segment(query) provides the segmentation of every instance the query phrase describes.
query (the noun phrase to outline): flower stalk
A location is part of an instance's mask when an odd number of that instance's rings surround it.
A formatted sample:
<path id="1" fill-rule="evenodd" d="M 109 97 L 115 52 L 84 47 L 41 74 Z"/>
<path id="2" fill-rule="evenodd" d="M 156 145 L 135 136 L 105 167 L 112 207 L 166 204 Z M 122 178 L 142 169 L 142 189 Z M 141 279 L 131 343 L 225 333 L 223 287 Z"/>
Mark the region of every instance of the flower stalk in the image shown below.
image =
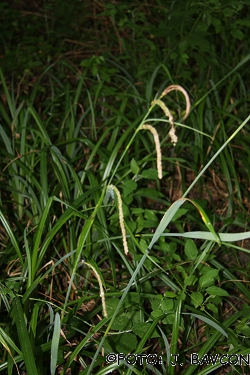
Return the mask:
<path id="1" fill-rule="evenodd" d="M 124 223 L 124 219 L 122 206 L 122 202 L 121 195 L 118 189 L 113 185 L 109 185 L 108 188 L 112 189 L 116 194 L 118 203 L 118 208 L 119 220 L 122 236 L 123 242 L 123 246 L 125 255 L 128 255 L 129 251 L 126 236 L 126 232 Z"/>

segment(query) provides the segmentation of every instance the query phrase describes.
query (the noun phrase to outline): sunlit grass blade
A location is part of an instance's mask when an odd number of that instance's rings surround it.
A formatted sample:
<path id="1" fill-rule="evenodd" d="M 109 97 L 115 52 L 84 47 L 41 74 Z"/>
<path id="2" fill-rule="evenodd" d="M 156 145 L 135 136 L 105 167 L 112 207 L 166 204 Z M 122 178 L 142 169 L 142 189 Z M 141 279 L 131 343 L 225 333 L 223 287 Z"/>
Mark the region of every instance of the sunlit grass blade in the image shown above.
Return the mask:
<path id="1" fill-rule="evenodd" d="M 167 237 L 180 237 L 198 239 L 208 240 L 210 241 L 215 240 L 215 236 L 212 232 L 198 231 L 191 232 L 193 231 L 189 232 L 179 233 L 172 233 L 170 232 L 166 233 L 162 233 L 162 236 Z M 244 240 L 250 238 L 250 232 L 248 231 L 249 232 L 229 233 L 216 233 L 220 240 L 221 245 L 222 244 L 226 242 L 235 242 Z M 240 246 L 239 249 L 241 249 Z"/>

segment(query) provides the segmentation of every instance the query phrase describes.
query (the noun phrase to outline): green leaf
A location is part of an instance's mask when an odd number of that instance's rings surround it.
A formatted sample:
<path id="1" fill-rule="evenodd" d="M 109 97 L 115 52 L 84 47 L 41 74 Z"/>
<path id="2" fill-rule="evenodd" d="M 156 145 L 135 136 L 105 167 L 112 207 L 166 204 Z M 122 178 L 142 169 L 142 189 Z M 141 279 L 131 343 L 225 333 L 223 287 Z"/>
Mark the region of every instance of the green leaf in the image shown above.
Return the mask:
<path id="1" fill-rule="evenodd" d="M 135 191 L 137 187 L 137 183 L 133 180 L 128 180 L 124 182 L 123 187 L 123 196 L 126 197 L 134 191 Z"/>
<path id="2" fill-rule="evenodd" d="M 152 188 L 143 188 L 139 190 L 136 193 L 136 195 L 143 196 L 143 197 L 152 198 L 152 199 L 154 198 L 163 197 L 163 194 L 160 192 Z"/>
<path id="3" fill-rule="evenodd" d="M 196 308 L 202 304 L 204 299 L 203 296 L 203 294 L 199 292 L 193 292 L 191 295 L 192 304 L 196 307 L 194 308 Z"/>
<path id="4" fill-rule="evenodd" d="M 177 220 L 188 212 L 188 210 L 183 208 L 179 208 L 175 214 L 174 215 L 172 219 L 172 221 L 176 221 Z"/>
<path id="5" fill-rule="evenodd" d="M 168 324 L 173 325 L 175 320 L 175 315 L 174 313 L 170 313 L 166 315 L 166 316 L 162 321 L 163 324 Z"/>
<path id="6" fill-rule="evenodd" d="M 216 316 L 218 313 L 218 309 L 213 303 L 209 303 L 206 305 L 207 309 L 208 309 L 214 312 Z"/>
<path id="7" fill-rule="evenodd" d="M 134 333 L 141 338 L 144 336 L 151 326 L 151 323 L 143 322 L 139 322 L 141 323 L 135 323 L 133 326 L 133 333 Z M 151 338 L 155 338 L 160 336 L 155 329 L 151 334 L 150 336 Z"/>
<path id="8" fill-rule="evenodd" d="M 58 351 L 60 335 L 61 326 L 60 317 L 59 313 L 57 312 L 55 316 L 54 324 L 54 328 L 51 346 L 51 362 L 50 367 L 51 371 L 51 375 L 54 375 L 56 370 L 58 355 Z"/>
<path id="9" fill-rule="evenodd" d="M 164 297 L 172 298 L 176 298 L 176 294 L 170 291 L 168 291 L 164 293 Z"/>
<path id="10" fill-rule="evenodd" d="M 110 298 L 112 299 L 108 299 L 106 300 L 106 304 L 107 312 L 108 316 L 111 316 L 113 314 L 117 307 L 119 303 L 119 299 L 117 298 Z"/>
<path id="11" fill-rule="evenodd" d="M 132 208 L 131 210 L 132 214 L 139 215 L 143 213 L 144 213 L 144 209 L 140 208 Z"/>
<path id="12" fill-rule="evenodd" d="M 236 332 L 239 333 L 240 333 L 248 337 L 250 337 L 250 329 L 249 325 L 248 325 L 244 323 L 241 323 L 237 325 L 236 328 Z"/>
<path id="13" fill-rule="evenodd" d="M 201 288 L 205 288 L 214 283 L 214 279 L 212 278 L 207 278 L 206 275 L 203 275 L 199 280 L 199 286 L 200 284 Z"/>
<path id="14" fill-rule="evenodd" d="M 145 209 L 145 211 L 144 215 L 147 220 L 152 220 L 150 221 L 158 222 L 158 219 L 155 213 L 151 210 Z"/>
<path id="15" fill-rule="evenodd" d="M 152 169 L 143 170 L 141 174 L 142 177 L 146 179 L 154 180 L 158 180 L 158 173 L 156 169 L 154 169 L 150 168 Z"/>
<path id="16" fill-rule="evenodd" d="M 213 269 L 208 271 L 203 275 L 201 276 L 199 280 L 199 285 L 202 287 L 200 288 L 205 288 L 209 286 L 214 283 L 215 278 L 218 276 L 219 270 L 217 270 Z"/>
<path id="17" fill-rule="evenodd" d="M 162 300 L 162 296 L 160 295 L 156 295 L 154 299 L 153 297 L 150 301 L 152 310 L 155 310 L 160 308 L 161 300 Z"/>
<path id="18" fill-rule="evenodd" d="M 189 275 L 188 277 L 184 279 L 184 282 L 186 286 L 190 286 L 194 285 L 195 281 L 196 283 L 197 277 L 194 275 Z"/>
<path id="19" fill-rule="evenodd" d="M 122 333 L 117 335 L 115 334 L 109 337 L 108 340 L 109 343 L 115 352 L 127 354 L 134 351 L 137 345 L 137 339 L 135 334 L 131 333 Z"/>
<path id="20" fill-rule="evenodd" d="M 151 312 L 151 316 L 155 319 L 159 318 L 158 317 L 162 316 L 162 310 L 160 309 L 156 309 Z"/>
<path id="21" fill-rule="evenodd" d="M 138 174 L 140 169 L 135 159 L 133 157 L 130 163 L 130 167 L 133 174 L 136 175 Z"/>
<path id="22" fill-rule="evenodd" d="M 162 301 L 160 306 L 163 312 L 167 312 L 171 311 L 174 307 L 174 300 L 169 298 L 164 298 Z"/>
<path id="23" fill-rule="evenodd" d="M 210 294 L 211 295 L 223 296 L 227 296 L 229 295 L 227 291 L 219 287 L 213 286 L 206 288 L 206 292 Z"/>
<path id="24" fill-rule="evenodd" d="M 239 40 L 243 40 L 244 39 L 244 35 L 241 30 L 237 29 L 232 29 L 230 32 L 230 34 L 234 37 Z"/>
<path id="25" fill-rule="evenodd" d="M 195 243 L 192 239 L 188 239 L 185 244 L 184 251 L 187 258 L 187 259 L 192 260 L 196 259 L 197 255 L 198 255 L 198 251 Z"/>
<path id="26" fill-rule="evenodd" d="M 125 315 L 127 314 L 122 314 L 118 316 L 117 316 L 112 324 L 111 329 L 121 331 L 127 330 L 131 329 L 132 325 L 132 323 L 130 319 Z"/>
<path id="27" fill-rule="evenodd" d="M 38 375 L 38 372 L 36 367 L 34 355 L 27 329 L 24 317 L 24 313 L 22 307 L 19 297 L 15 297 L 12 303 L 13 307 L 13 315 L 17 329 L 17 331 L 18 335 L 25 364 L 27 373 L 27 375 Z"/>

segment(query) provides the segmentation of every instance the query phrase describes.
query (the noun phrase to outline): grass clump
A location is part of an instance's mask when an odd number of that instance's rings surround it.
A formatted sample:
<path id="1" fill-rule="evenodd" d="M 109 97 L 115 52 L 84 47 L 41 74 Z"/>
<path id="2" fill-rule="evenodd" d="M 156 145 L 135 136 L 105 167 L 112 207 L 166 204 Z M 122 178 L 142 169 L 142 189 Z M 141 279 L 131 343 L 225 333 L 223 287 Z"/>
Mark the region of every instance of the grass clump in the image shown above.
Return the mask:
<path id="1" fill-rule="evenodd" d="M 54 56 L 33 85 L 17 74 L 25 62 L 20 55 L 12 79 L 20 79 L 19 85 L 11 84 L 9 74 L 0 70 L 1 91 L 0 118 L 1 176 L 0 215 L 1 271 L 0 288 L 1 324 L 0 329 L 1 355 L 0 372 L 11 374 L 147 374 L 206 374 L 224 370 L 234 374 L 246 372 L 249 347 L 249 237 L 249 149 L 247 65 L 250 57 L 239 44 L 242 57 L 231 64 L 218 66 L 216 60 L 229 55 L 230 49 L 221 46 L 221 55 L 215 53 L 220 38 L 227 42 L 228 17 L 236 18 L 246 5 L 229 3 L 220 21 L 215 17 L 220 11 L 218 3 L 214 8 L 200 4 L 185 3 L 188 19 L 178 18 L 184 5 L 152 3 L 150 12 L 136 1 L 130 10 L 120 3 L 107 5 L 100 2 L 88 8 L 88 22 L 93 22 L 96 35 L 112 24 L 111 52 L 118 48 L 120 55 L 112 58 L 104 52 L 80 57 L 81 63 L 65 58 L 55 64 Z M 181 29 L 182 40 L 178 38 L 176 26 L 167 40 L 169 51 L 163 49 L 161 38 L 169 26 L 159 22 L 159 8 Z M 52 30 L 63 31 L 48 3 L 44 9 L 47 28 L 41 39 L 51 35 Z M 230 37 L 239 42 L 241 34 L 233 27 Z M 2 35 L 6 48 L 11 44 L 5 29 Z M 59 41 L 52 38 L 47 46 L 52 51 Z M 214 61 L 203 59 L 214 49 Z M 28 68 L 34 73 L 38 68 L 34 62 Z M 55 53 L 67 53 L 62 44 Z M 203 63 L 199 76 L 196 60 Z M 142 56 L 142 41 L 147 39 L 148 49 L 144 47 Z M 121 53 L 127 51 L 132 39 L 132 46 L 127 57 Z M 81 30 L 81 16 L 74 31 Z M 148 16 L 153 16 L 152 25 L 148 25 Z M 13 33 L 24 26 L 19 22 Z M 3 2 L 2 9 L 10 15 Z M 242 33 L 244 22 L 238 24 Z M 75 12 L 68 3 L 67 10 Z M 187 63 L 195 64 L 193 71 Z M 188 29 L 189 21 L 195 26 Z M 162 52 L 165 57 L 157 61 Z M 219 29 L 225 32 L 218 36 Z"/>
<path id="2" fill-rule="evenodd" d="M 49 126 L 49 112 L 43 120 L 31 103 L 21 103 L 17 108 L 1 75 L 9 110 L 2 108 L 2 117 L 5 122 L 1 129 L 2 144 L 4 148 L 2 181 L 4 185 L 1 202 L 2 238 L 2 262 L 4 266 L 1 283 L 2 311 L 10 311 L 11 315 L 5 318 L 2 325 L 2 344 L 8 358 L 0 365 L 0 370 L 23 371 L 38 373 L 65 373 L 69 368 L 79 374 L 102 373 L 118 368 L 125 373 L 166 373 L 173 374 L 176 370 L 184 374 L 196 373 L 197 367 L 192 365 L 192 353 L 197 353 L 202 372 L 215 368 L 204 359 L 207 352 L 232 355 L 236 352 L 245 356 L 249 340 L 240 334 L 247 331 L 245 317 L 248 313 L 249 290 L 224 264 L 220 256 L 221 250 L 233 248 L 249 252 L 236 242 L 250 237 L 249 232 L 228 233 L 226 225 L 222 231 L 217 229 L 219 223 L 212 221 L 203 200 L 186 199 L 201 178 L 227 146 L 247 123 L 248 117 L 217 150 L 196 177 L 181 199 L 172 202 L 163 194 L 167 188 L 159 183 L 159 178 L 168 178 L 168 168 L 161 170 L 161 163 L 165 165 L 167 161 L 174 166 L 186 161 L 174 156 L 170 159 L 163 155 L 155 125 L 165 120 L 172 130 L 183 125 L 174 121 L 171 112 L 160 99 L 155 99 L 144 116 L 131 121 L 119 110 L 113 109 L 118 117 L 116 126 L 121 129 L 119 115 L 128 125 L 120 136 L 108 118 L 100 133 L 100 139 L 94 142 L 95 132 L 80 126 L 82 119 L 69 122 L 65 132 Z M 128 357 L 129 353 L 152 355 L 152 362 L 134 363 L 132 367 Z M 168 118 L 148 118 L 159 104 Z M 140 129 L 149 129 L 154 135 L 157 151 L 150 140 Z M 195 127 L 193 133 L 205 137 L 210 136 Z M 121 107 L 123 112 L 128 100 L 123 94 Z M 110 201 L 117 198 L 118 212 Z M 185 90 L 188 113 L 191 106 Z M 117 358 L 118 353 L 124 353 L 124 358 Z M 22 327 L 16 336 L 15 331 L 18 326 Z M 238 300 L 236 290 L 243 296 Z M 163 91 L 162 98 L 171 88 Z M 176 366 L 170 365 L 177 358 Z M 55 139 L 56 129 L 60 137 Z M 26 355 L 32 353 L 31 360 Z"/>

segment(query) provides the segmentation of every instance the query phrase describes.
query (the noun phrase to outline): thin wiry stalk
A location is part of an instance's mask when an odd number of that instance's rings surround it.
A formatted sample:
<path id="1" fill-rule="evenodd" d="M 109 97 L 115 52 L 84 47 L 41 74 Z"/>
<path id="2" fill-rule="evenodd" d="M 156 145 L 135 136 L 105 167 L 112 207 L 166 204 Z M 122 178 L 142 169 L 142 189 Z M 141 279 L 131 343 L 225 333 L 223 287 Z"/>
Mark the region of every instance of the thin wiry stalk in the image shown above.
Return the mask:
<path id="1" fill-rule="evenodd" d="M 128 255 L 129 251 L 126 236 L 126 232 L 124 223 L 124 219 L 122 206 L 122 202 L 121 195 L 118 189 L 113 185 L 109 185 L 108 188 L 112 189 L 116 193 L 118 202 L 118 205 L 119 221 L 122 234 L 123 243 L 124 251 L 125 255 Z"/>
<path id="2" fill-rule="evenodd" d="M 145 125 L 141 125 L 140 129 L 144 129 L 149 130 L 152 134 L 153 135 L 156 149 L 157 159 L 157 164 L 158 178 L 161 179 L 162 179 L 162 155 L 161 151 L 159 138 L 157 130 L 152 126 L 147 124 L 143 124 Z"/>

